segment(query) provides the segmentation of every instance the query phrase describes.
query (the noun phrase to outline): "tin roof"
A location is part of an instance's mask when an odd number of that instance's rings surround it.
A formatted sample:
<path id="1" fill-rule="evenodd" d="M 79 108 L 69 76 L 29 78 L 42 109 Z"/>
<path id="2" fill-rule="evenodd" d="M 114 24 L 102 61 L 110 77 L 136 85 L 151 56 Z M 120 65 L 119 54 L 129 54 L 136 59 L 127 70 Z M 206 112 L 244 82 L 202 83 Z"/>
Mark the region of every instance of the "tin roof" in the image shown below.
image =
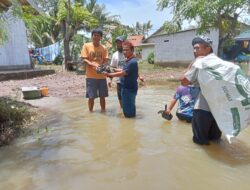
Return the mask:
<path id="1" fill-rule="evenodd" d="M 41 14 L 43 14 L 43 12 L 37 5 L 33 0 L 17 0 L 19 1 L 21 5 L 26 5 L 30 4 L 35 10 Z M 0 0 L 0 7 L 6 9 L 8 9 L 12 4 L 11 0 Z"/>
<path id="2" fill-rule="evenodd" d="M 141 45 L 143 38 L 144 40 L 144 36 L 142 35 L 131 35 L 133 36 L 129 36 L 127 40 L 131 42 L 132 43 L 134 47 L 140 46 L 140 43 Z"/>
<path id="3" fill-rule="evenodd" d="M 242 32 L 237 36 L 234 38 L 237 42 L 238 41 L 250 40 L 250 29 L 249 29 L 247 30 L 246 30 Z"/>

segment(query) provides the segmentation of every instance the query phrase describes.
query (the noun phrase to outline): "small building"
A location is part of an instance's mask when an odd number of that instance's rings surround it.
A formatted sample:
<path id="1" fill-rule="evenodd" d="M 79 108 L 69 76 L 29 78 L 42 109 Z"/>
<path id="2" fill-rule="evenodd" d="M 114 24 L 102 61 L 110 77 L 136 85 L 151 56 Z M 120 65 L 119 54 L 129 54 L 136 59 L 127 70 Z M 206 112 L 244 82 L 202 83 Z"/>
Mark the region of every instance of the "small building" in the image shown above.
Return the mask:
<path id="1" fill-rule="evenodd" d="M 188 65 L 194 58 L 193 53 L 191 42 L 194 37 L 197 36 L 197 30 L 193 29 L 185 30 L 174 33 L 169 34 L 164 32 L 164 27 L 162 27 L 142 42 L 140 45 L 142 52 L 142 60 L 147 60 L 149 53 L 154 52 L 154 63 L 158 65 L 175 67 Z M 219 31 L 213 29 L 207 34 L 213 41 L 213 49 L 216 53 L 218 48 Z"/>
<path id="2" fill-rule="evenodd" d="M 143 58 L 141 56 L 141 50 L 140 45 L 144 39 L 144 35 L 130 35 L 132 36 L 128 36 L 127 40 L 131 42 L 135 48 L 135 53 L 137 58 L 139 59 Z"/>
<path id="3" fill-rule="evenodd" d="M 6 29 L 8 33 L 8 41 L 2 46 L 0 46 L 0 71 L 11 70 L 30 69 L 32 68 L 29 54 L 28 49 L 28 44 L 27 37 L 26 28 L 24 23 L 20 18 L 14 17 L 7 11 L 5 14 L 7 19 L 6 22 Z M 11 1 L 7 0 L 1 0 L 0 2 L 0 6 L 5 9 L 9 9 L 7 8 L 11 6 Z M 21 0 L 20 3 L 23 4 L 29 4 L 39 12 L 41 11 L 37 8 L 32 0 Z"/>

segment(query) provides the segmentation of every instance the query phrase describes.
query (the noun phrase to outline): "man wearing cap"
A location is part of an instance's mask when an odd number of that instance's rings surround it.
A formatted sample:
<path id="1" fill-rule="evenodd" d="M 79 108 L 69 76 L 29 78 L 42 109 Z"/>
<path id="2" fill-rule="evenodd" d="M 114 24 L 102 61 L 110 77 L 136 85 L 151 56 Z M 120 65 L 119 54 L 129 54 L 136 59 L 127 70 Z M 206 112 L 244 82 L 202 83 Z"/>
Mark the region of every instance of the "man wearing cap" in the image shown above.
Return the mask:
<path id="1" fill-rule="evenodd" d="M 221 132 L 209 108 L 208 104 L 201 91 L 198 96 L 194 107 L 192 123 L 193 137 L 193 142 L 202 145 L 209 145 L 209 140 L 219 140 L 221 136 Z M 196 59 L 193 64 L 190 65 L 188 70 L 181 79 L 181 85 L 187 85 L 192 84 L 199 87 L 199 83 L 198 74 L 204 59 L 208 56 L 217 56 L 213 53 L 212 44 L 212 40 L 204 36 L 195 37 L 192 42 L 193 47 L 194 55 Z"/>
<path id="2" fill-rule="evenodd" d="M 92 42 L 86 43 L 84 44 L 81 52 L 81 56 L 86 64 L 86 98 L 88 98 L 88 107 L 90 112 L 92 112 L 93 111 L 94 103 L 95 98 L 99 97 L 100 101 L 101 111 L 105 111 L 106 103 L 105 104 L 105 99 L 108 95 L 108 89 L 107 85 L 106 76 L 105 75 L 101 73 L 97 73 L 96 69 L 102 65 L 103 64 L 107 63 L 108 59 L 108 53 L 107 49 L 103 46 L 102 46 L 100 42 L 102 38 L 103 34 L 101 29 L 96 29 L 91 32 L 92 38 Z"/>
<path id="3" fill-rule="evenodd" d="M 124 41 L 125 40 L 123 36 L 118 36 L 115 41 L 116 43 L 116 47 L 117 51 L 112 55 L 112 57 L 111 61 L 110 66 L 118 69 L 122 69 L 126 59 L 123 53 L 122 44 Z M 117 86 L 117 94 L 120 106 L 122 107 L 121 94 L 121 89 L 120 78 L 115 78 L 115 79 Z M 112 78 L 111 77 L 109 82 L 108 84 L 110 88 L 112 83 Z"/>

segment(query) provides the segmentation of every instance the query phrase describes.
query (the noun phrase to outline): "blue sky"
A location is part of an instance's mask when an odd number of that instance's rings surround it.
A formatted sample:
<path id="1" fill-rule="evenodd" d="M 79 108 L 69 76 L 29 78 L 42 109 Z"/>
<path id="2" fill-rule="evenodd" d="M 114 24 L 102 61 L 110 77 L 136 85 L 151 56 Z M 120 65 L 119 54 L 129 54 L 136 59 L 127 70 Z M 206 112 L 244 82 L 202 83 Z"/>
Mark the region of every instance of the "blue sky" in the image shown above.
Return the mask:
<path id="1" fill-rule="evenodd" d="M 145 23 L 149 21 L 150 20 L 153 25 L 152 31 L 149 32 L 152 33 L 161 27 L 166 20 L 170 20 L 171 16 L 167 10 L 159 11 L 156 10 L 157 8 L 156 0 L 97 0 L 98 5 L 99 4 L 105 4 L 106 8 L 106 12 L 109 12 L 111 16 L 112 15 L 120 15 L 120 19 L 122 23 L 123 24 L 131 26 L 135 25 L 137 21 L 141 23 Z"/>

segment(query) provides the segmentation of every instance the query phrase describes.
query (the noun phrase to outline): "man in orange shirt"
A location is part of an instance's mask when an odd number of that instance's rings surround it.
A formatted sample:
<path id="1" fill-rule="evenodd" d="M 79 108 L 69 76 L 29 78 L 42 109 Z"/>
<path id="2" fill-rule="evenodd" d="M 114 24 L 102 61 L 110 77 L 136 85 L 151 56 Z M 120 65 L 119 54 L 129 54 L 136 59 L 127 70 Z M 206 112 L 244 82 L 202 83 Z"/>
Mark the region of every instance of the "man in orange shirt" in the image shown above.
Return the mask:
<path id="1" fill-rule="evenodd" d="M 86 43 L 83 46 L 81 53 L 81 57 L 84 61 L 86 65 L 86 98 L 88 98 L 88 107 L 90 112 L 92 112 L 93 111 L 94 103 L 95 98 L 100 97 L 100 101 L 101 111 L 105 111 L 106 103 L 105 104 L 105 99 L 108 95 L 108 90 L 106 78 L 105 74 L 98 73 L 97 74 L 96 69 L 103 64 L 107 63 L 108 59 L 108 52 L 106 48 L 100 44 L 103 34 L 102 30 L 96 29 L 91 32 L 92 38 L 92 42 Z"/>

